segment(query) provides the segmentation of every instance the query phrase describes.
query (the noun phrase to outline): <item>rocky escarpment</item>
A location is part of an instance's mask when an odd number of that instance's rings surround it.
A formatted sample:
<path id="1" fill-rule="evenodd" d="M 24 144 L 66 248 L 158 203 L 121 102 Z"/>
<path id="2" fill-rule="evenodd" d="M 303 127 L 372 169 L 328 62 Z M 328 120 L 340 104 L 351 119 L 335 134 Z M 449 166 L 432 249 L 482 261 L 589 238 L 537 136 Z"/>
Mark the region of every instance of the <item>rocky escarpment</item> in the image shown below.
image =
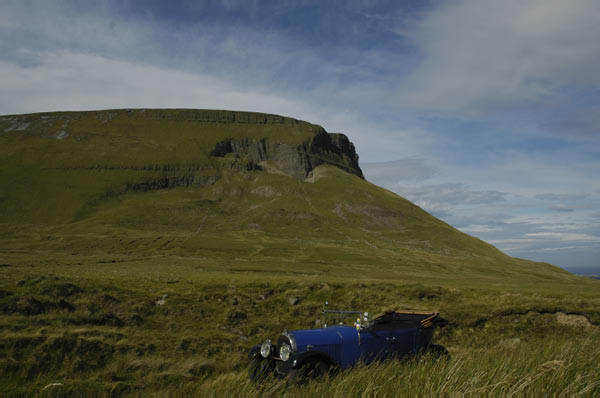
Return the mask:
<path id="1" fill-rule="evenodd" d="M 227 138 L 216 143 L 210 153 L 210 157 L 223 158 L 229 158 L 229 162 L 223 163 L 218 169 L 211 165 L 152 165 L 135 168 L 127 167 L 125 169 L 134 169 L 154 172 L 128 184 L 123 191 L 146 191 L 171 188 L 182 186 L 203 186 L 215 184 L 222 176 L 223 172 L 234 172 L 257 171 L 263 170 L 280 172 L 298 180 L 303 180 L 310 176 L 314 169 L 323 164 L 333 165 L 364 179 L 363 175 L 358 163 L 358 156 L 353 145 L 345 135 L 340 133 L 328 133 L 322 128 L 315 125 L 315 134 L 308 140 L 298 145 L 291 144 L 276 138 Z M 95 166 L 102 169 L 112 168 Z"/>
<path id="2" fill-rule="evenodd" d="M 78 189 L 87 209 L 112 198 L 130 193 L 163 190 L 180 187 L 204 187 L 213 185 L 228 175 L 261 171 L 282 173 L 301 181 L 310 176 L 315 168 L 324 164 L 332 165 L 364 179 L 354 146 L 344 134 L 329 133 L 320 126 L 292 118 L 262 113 L 218 110 L 174 109 L 121 109 L 113 110 L 70 112 L 48 112 L 32 114 L 0 116 L 0 137 L 3 141 L 1 157 L 10 160 L 4 163 L 5 175 L 23 182 L 19 186 L 38 186 L 44 192 L 56 192 L 56 197 Z M 39 206 L 32 205 L 28 211 L 22 211 L 23 198 L 31 198 L 30 194 L 24 189 L 0 194 L 0 203 L 13 209 L 5 213 L 33 214 Z M 56 214 L 52 209 L 44 214 Z"/>
<path id="3" fill-rule="evenodd" d="M 211 156 L 220 157 L 232 156 L 246 165 L 246 169 L 251 170 L 262 169 L 265 164 L 297 179 L 306 179 L 316 167 L 323 164 L 333 165 L 364 179 L 363 175 L 358 163 L 358 156 L 353 145 L 345 135 L 340 133 L 328 133 L 323 129 L 318 127 L 313 137 L 299 145 L 295 146 L 287 143 L 268 138 L 254 139 L 245 138 L 241 139 L 229 138 L 218 142 L 211 152 Z"/>
<path id="4" fill-rule="evenodd" d="M 119 110 L 44 113 L 24 115 L 10 115 L 0 117 L 0 135 L 12 134 L 15 138 L 34 137 L 62 141 L 67 145 L 73 141 L 79 143 L 72 150 L 83 155 L 77 162 L 65 161 L 61 168 L 75 169 L 129 170 L 155 172 L 129 183 L 126 190 L 151 190 L 178 186 L 209 185 L 219 179 L 224 169 L 238 171 L 258 170 L 265 169 L 278 171 L 300 180 L 307 178 L 316 167 L 323 164 L 330 164 L 363 178 L 355 148 L 346 135 L 339 133 L 328 133 L 320 126 L 292 118 L 269 114 L 236 111 L 181 109 L 123 109 Z M 176 141 L 187 140 L 183 147 L 196 140 L 195 135 L 208 138 L 199 150 L 216 158 L 229 158 L 216 169 L 214 164 L 197 157 L 193 159 L 170 158 L 167 164 L 156 162 L 165 152 L 156 148 L 175 145 Z M 107 142 L 102 140 L 118 141 L 127 152 L 136 151 L 143 145 L 147 146 L 146 154 L 156 153 L 157 159 L 151 159 L 157 163 L 135 164 L 129 163 L 130 154 L 118 157 L 113 149 L 107 152 L 98 149 Z M 96 155 L 100 153 L 108 153 L 111 158 Z M 182 133 L 181 129 L 187 129 L 187 137 Z M 182 164 L 170 164 L 174 160 Z"/>

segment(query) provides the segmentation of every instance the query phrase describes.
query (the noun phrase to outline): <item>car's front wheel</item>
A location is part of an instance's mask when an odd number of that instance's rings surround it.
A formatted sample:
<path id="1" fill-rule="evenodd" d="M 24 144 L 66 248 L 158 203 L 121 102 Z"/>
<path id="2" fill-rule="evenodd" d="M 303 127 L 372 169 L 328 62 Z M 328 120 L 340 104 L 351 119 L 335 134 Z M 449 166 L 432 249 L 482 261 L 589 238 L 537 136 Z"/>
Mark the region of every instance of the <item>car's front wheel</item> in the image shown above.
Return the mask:
<path id="1" fill-rule="evenodd" d="M 252 359 L 248 372 L 250 380 L 254 382 L 258 382 L 264 380 L 268 375 L 272 367 L 269 360 L 261 357 L 256 358 Z"/>
<path id="2" fill-rule="evenodd" d="M 294 382 L 301 384 L 306 383 L 309 379 L 314 378 L 321 378 L 329 373 L 330 367 L 326 362 L 319 358 L 307 358 L 301 365 L 294 369 L 290 372 L 289 379 Z"/>

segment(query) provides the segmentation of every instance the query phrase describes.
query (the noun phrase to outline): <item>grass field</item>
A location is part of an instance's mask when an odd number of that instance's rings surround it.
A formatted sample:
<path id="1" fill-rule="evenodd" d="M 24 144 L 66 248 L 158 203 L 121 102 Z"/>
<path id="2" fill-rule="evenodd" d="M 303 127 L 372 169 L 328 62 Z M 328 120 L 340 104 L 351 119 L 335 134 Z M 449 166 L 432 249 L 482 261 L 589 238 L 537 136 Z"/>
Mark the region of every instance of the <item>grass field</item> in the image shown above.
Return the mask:
<path id="1" fill-rule="evenodd" d="M 0 117 L 0 316 L 0 393 L 53 395 L 90 393 L 125 394 L 194 393 L 211 396 L 373 396 L 461 394 L 532 395 L 600 395 L 599 370 L 600 281 L 573 275 L 553 265 L 512 258 L 488 244 L 454 229 L 411 203 L 346 171 L 348 164 L 336 166 L 336 157 L 313 169 L 308 179 L 291 178 L 267 163 L 262 170 L 244 168 L 244 157 L 213 157 L 210 151 L 222 139 L 270 140 L 272 147 L 304 147 L 320 127 L 271 115 L 181 110 L 126 110 Z M 375 314 L 391 309 L 438 310 L 450 323 L 438 331 L 437 340 L 451 351 L 451 362 L 392 362 L 356 369 L 300 387 L 273 380 L 256 387 L 247 380 L 247 349 L 288 329 L 313 327 L 326 300 L 334 307 L 363 310 Z"/>
<path id="2" fill-rule="evenodd" d="M 371 278 L 360 279 L 359 275 L 317 276 L 291 272 L 229 272 L 205 271 L 191 259 L 149 258 L 133 262 L 94 261 L 78 257 L 39 261 L 32 256 L 27 261 L 3 266 L 0 292 L 2 356 L 0 362 L 2 392 L 34 392 L 54 383 L 62 383 L 47 391 L 180 392 L 249 395 L 270 391 L 275 395 L 342 395 L 358 393 L 394 395 L 397 391 L 436 395 L 441 392 L 552 393 L 600 392 L 598 366 L 593 366 L 600 358 L 598 327 L 600 323 L 600 299 L 597 294 L 598 283 L 589 279 L 532 288 L 529 283 L 504 288 L 480 286 L 473 289 L 470 281 L 433 284 Z M 320 381 L 301 388 L 273 381 L 258 389 L 247 381 L 245 354 L 248 348 L 287 329 L 313 327 L 325 300 L 342 308 L 361 309 L 376 313 L 395 308 L 439 310 L 450 324 L 439 330 L 437 340 L 451 351 L 452 359 L 449 364 L 393 362 L 346 372 L 328 381 Z M 289 304 L 292 297 L 300 299 L 296 305 Z"/>

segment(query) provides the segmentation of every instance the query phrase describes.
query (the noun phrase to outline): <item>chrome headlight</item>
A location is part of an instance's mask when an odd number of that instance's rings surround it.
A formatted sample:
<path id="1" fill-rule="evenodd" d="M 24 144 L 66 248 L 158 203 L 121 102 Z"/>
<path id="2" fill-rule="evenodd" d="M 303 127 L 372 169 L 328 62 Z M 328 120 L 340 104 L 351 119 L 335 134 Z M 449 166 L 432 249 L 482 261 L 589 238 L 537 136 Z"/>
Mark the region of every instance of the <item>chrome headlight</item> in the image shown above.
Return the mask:
<path id="1" fill-rule="evenodd" d="M 291 352 L 291 348 L 288 344 L 284 343 L 282 343 L 279 352 L 279 356 L 282 361 L 287 361 L 290 357 Z"/>
<path id="2" fill-rule="evenodd" d="M 266 341 L 262 343 L 260 350 L 261 356 L 265 358 L 268 358 L 271 352 L 272 346 L 271 340 L 267 339 Z"/>

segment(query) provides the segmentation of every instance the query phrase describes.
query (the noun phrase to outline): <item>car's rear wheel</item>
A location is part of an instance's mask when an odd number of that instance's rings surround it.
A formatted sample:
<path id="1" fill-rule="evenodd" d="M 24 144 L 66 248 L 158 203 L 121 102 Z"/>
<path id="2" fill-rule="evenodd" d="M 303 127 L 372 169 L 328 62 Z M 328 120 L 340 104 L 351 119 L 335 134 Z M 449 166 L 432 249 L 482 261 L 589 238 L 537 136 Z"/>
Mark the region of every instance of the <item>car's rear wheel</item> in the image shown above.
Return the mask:
<path id="1" fill-rule="evenodd" d="M 424 349 L 422 353 L 435 361 L 440 360 L 446 361 L 450 360 L 450 355 L 447 349 L 440 345 L 435 344 L 431 344 L 425 349 Z M 422 354 L 419 358 L 425 358 Z"/>
<path id="2" fill-rule="evenodd" d="M 298 368 L 291 371 L 289 377 L 291 381 L 301 384 L 306 383 L 310 379 L 315 379 L 323 377 L 329 373 L 330 367 L 328 363 L 319 358 L 307 358 Z"/>

